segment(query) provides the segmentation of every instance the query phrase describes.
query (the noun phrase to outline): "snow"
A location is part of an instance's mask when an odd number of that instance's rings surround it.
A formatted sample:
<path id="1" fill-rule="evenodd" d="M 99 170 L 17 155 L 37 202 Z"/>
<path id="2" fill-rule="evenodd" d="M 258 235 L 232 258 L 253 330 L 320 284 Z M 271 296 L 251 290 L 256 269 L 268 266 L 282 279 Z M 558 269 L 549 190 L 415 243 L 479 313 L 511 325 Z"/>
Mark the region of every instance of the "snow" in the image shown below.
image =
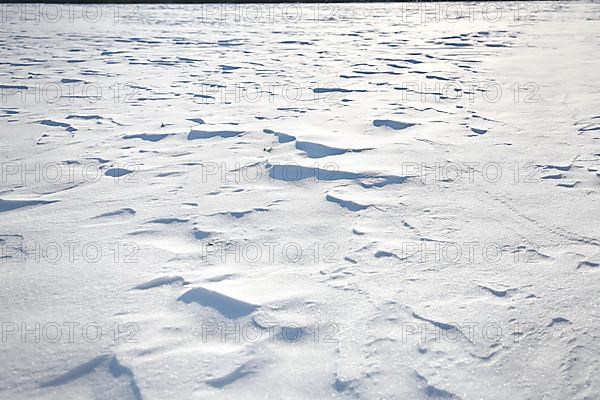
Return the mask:
<path id="1" fill-rule="evenodd" d="M 53 20 L 50 6 L 31 5 L 25 19 L 18 5 L 2 5 L 0 32 L 0 145 L 2 186 L 0 190 L 0 300 L 1 330 L 0 397 L 15 399 L 259 399 L 477 399 L 544 398 L 594 399 L 599 397 L 600 183 L 600 89 L 597 60 L 600 11 L 598 2 L 547 2 L 399 4 L 214 5 L 62 6 L 63 15 Z"/>

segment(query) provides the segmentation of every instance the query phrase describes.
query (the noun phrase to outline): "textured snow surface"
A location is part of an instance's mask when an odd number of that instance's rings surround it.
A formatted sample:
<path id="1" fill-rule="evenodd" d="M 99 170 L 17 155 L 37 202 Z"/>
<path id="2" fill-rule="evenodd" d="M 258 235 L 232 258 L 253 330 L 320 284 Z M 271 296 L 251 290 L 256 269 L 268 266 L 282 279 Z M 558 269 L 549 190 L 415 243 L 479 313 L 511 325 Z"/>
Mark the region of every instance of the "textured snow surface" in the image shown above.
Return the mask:
<path id="1" fill-rule="evenodd" d="M 98 21 L 91 21 L 95 9 L 74 6 L 55 21 L 23 19 L 5 6 L 0 32 L 0 149 L 2 170 L 0 194 L 0 307 L 1 331 L 0 398 L 23 399 L 600 399 L 600 160 L 600 3 L 563 1 L 486 5 L 461 3 L 422 14 L 401 4 L 292 5 L 283 13 L 280 5 L 231 6 L 224 15 L 204 5 L 105 7 Z M 466 15 L 453 20 L 458 8 Z"/>

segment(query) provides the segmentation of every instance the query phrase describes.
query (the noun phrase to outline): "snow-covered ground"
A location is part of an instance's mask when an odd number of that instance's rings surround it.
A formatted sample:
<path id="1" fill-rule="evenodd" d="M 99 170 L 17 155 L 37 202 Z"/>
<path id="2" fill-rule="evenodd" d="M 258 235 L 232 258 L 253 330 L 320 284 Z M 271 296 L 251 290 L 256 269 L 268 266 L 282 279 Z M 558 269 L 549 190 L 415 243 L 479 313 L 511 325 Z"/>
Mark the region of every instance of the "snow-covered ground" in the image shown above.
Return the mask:
<path id="1" fill-rule="evenodd" d="M 15 399 L 600 399 L 600 163 L 599 2 L 556 2 L 334 5 L 38 6 L 2 5 L 0 32 L 0 144 L 2 183 L 0 190 L 0 319 L 2 323 L 0 398 Z"/>

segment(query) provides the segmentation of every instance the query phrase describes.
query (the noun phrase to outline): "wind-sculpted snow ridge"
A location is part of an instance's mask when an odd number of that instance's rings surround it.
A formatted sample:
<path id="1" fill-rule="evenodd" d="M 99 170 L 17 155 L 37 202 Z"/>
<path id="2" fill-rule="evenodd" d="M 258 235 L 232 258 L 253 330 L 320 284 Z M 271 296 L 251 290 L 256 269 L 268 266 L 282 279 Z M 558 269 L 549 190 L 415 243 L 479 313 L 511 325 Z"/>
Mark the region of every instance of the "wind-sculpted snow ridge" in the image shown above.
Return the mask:
<path id="1" fill-rule="evenodd" d="M 45 388 L 74 384 L 75 385 L 90 385 L 92 392 L 96 390 L 101 390 L 103 395 L 118 396 L 118 398 L 141 400 L 142 396 L 131 369 L 121 364 L 115 356 L 105 355 L 101 355 L 75 367 L 63 374 L 41 384 L 40 387 Z M 87 381 L 81 384 L 80 381 Z"/>
<path id="2" fill-rule="evenodd" d="M 599 2 L 404 3 L 269 5 L 176 5 L 62 6 L 62 17 L 27 18 L 34 12 L 52 12 L 53 7 L 0 6 L 0 219 L 1 343 L 0 398 L 21 399 L 487 399 L 597 399 L 600 392 L 600 322 L 598 294 L 600 290 L 600 89 L 598 74 Z"/>

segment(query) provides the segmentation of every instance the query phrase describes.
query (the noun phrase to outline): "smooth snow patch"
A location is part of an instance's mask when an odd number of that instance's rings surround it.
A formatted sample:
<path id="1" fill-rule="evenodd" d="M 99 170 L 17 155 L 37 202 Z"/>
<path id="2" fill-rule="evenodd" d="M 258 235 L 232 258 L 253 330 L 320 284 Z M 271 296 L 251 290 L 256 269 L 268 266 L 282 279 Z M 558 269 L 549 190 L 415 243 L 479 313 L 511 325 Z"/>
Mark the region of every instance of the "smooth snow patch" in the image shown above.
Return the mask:
<path id="1" fill-rule="evenodd" d="M 249 315 L 259 307 L 257 305 L 251 304 L 204 288 L 198 287 L 188 291 L 178 298 L 178 300 L 188 304 L 191 303 L 195 303 L 214 309 L 227 318 L 234 319 Z"/>
<path id="2" fill-rule="evenodd" d="M 131 135 L 127 135 L 123 136 L 123 139 L 141 139 L 141 140 L 153 142 L 157 142 L 164 139 L 169 136 L 171 136 L 174 134 L 129 134 Z"/>
<path id="3" fill-rule="evenodd" d="M 332 202 L 336 203 L 342 207 L 354 212 L 366 209 L 370 206 L 369 205 L 365 205 L 354 202 L 350 200 L 344 200 L 338 197 L 329 194 L 326 195 L 326 200 Z"/>
<path id="4" fill-rule="evenodd" d="M 382 120 L 377 119 L 373 121 L 373 125 L 376 127 L 386 127 L 390 128 L 394 130 L 402 130 L 413 126 L 417 124 L 412 123 L 408 123 L 399 121 L 389 120 L 388 119 Z"/>
<path id="5" fill-rule="evenodd" d="M 216 137 L 229 138 L 241 135 L 244 131 L 231 131 L 229 130 L 213 131 L 193 130 L 189 132 L 187 139 L 189 140 L 206 139 Z"/>
<path id="6" fill-rule="evenodd" d="M 132 288 L 138 290 L 146 290 L 157 287 L 167 285 L 172 285 L 174 284 L 183 285 L 187 282 L 180 276 L 162 276 L 164 277 L 159 277 L 138 285 Z"/>
<path id="7" fill-rule="evenodd" d="M 340 155 L 349 152 L 360 152 L 368 150 L 372 150 L 372 148 L 346 149 L 336 147 L 332 147 L 317 143 L 311 142 L 297 141 L 295 147 L 299 150 L 303 151 L 311 158 L 321 158 L 329 156 Z"/>
<path id="8" fill-rule="evenodd" d="M 0 212 L 4 212 L 26 207 L 31 207 L 39 205 L 43 205 L 58 202 L 58 200 L 47 201 L 43 200 L 6 200 L 0 199 Z"/>
<path id="9" fill-rule="evenodd" d="M 133 171 L 123 168 L 111 168 L 106 171 L 104 175 L 115 178 L 121 177 L 128 174 L 132 173 Z"/>
<path id="10" fill-rule="evenodd" d="M 131 215 L 135 215 L 136 211 L 134 209 L 130 208 L 124 208 L 117 210 L 108 212 L 98 215 L 92 218 L 95 219 L 104 218 L 116 216 Z"/>
<path id="11" fill-rule="evenodd" d="M 271 134 L 277 137 L 279 143 L 286 143 L 297 140 L 295 136 L 294 136 L 283 133 L 272 131 L 274 130 L 267 129 L 263 129 L 263 133 Z"/>

